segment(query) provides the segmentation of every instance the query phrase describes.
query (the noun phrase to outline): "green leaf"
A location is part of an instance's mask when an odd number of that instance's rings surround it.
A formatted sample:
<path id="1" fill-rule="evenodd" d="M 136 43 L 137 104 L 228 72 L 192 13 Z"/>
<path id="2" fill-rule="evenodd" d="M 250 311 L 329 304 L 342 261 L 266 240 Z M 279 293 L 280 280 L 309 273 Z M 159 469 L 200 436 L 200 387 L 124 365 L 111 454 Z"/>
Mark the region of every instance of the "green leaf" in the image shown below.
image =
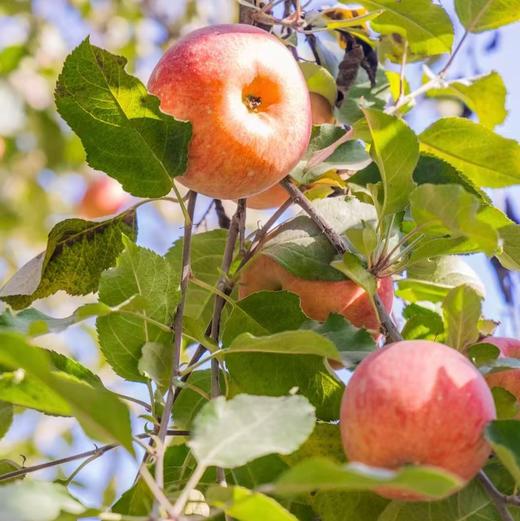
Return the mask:
<path id="1" fill-rule="evenodd" d="M 334 343 L 339 353 L 344 364 L 350 366 L 357 362 L 361 361 L 366 355 L 375 350 L 376 346 L 375 342 L 371 334 L 367 330 L 360 328 L 356 328 L 341 315 L 334 313 L 329 315 L 325 323 L 310 320 L 302 324 L 301 329 L 308 329 L 312 330 L 327 338 Z"/>
<path id="2" fill-rule="evenodd" d="M 228 233 L 227 230 L 219 229 L 197 234 L 192 237 L 191 258 L 191 271 L 196 278 L 211 286 L 215 286 L 219 278 L 223 255 Z M 203 323 L 202 330 L 210 322 L 213 309 L 214 294 L 190 282 L 188 289 L 185 315 Z M 182 259 L 183 239 L 178 239 L 166 255 L 166 259 L 179 274 L 182 267 Z"/>
<path id="3" fill-rule="evenodd" d="M 223 325 L 222 339 L 224 346 L 228 347 L 232 344 L 235 338 L 242 334 L 247 333 L 257 336 L 261 336 L 299 329 L 308 319 L 301 309 L 299 296 L 286 291 L 261 291 L 252 294 L 238 301 L 229 314 Z"/>
<path id="4" fill-rule="evenodd" d="M 14 414 L 13 412 L 13 408 L 12 404 L 6 402 L 0 401 L 0 438 L 2 438 L 8 431 L 12 423 Z"/>
<path id="5" fill-rule="evenodd" d="M 0 372 L 0 399 L 15 405 L 34 409 L 50 415 L 70 416 L 72 414 L 70 406 L 67 401 L 43 382 L 22 370 L 16 370 L 12 372 Z M 73 377 L 94 387 L 102 387 L 102 383 L 98 376 L 76 361 L 56 352 L 45 350 L 45 354 L 49 358 L 53 371 L 57 378 L 68 378 Z"/>
<path id="6" fill-rule="evenodd" d="M 0 76 L 4 76 L 8 74 L 17 68 L 19 63 L 26 53 L 27 49 L 22 45 L 14 45 L 3 48 L 0 52 Z"/>
<path id="7" fill-rule="evenodd" d="M 431 302 L 433 303 L 442 302 L 452 287 L 442 284 L 436 283 L 414 279 L 405 278 L 397 281 L 397 288 L 396 295 L 405 301 L 414 303 L 419 302 Z"/>
<path id="8" fill-rule="evenodd" d="M 240 486 L 230 487 L 218 487 L 214 486 L 208 490 L 207 496 L 207 500 L 211 505 L 221 509 L 229 516 L 238 521 L 299 521 L 296 517 L 284 508 L 272 498 Z"/>
<path id="9" fill-rule="evenodd" d="M 480 343 L 472 345 L 468 348 L 467 352 L 468 356 L 474 364 L 478 367 L 482 366 L 486 366 L 494 362 L 500 355 L 500 351 L 498 347 L 492 344 L 488 343 Z"/>
<path id="10" fill-rule="evenodd" d="M 147 342 L 142 346 L 141 357 L 138 362 L 138 368 L 141 373 L 148 378 L 152 379 L 163 390 L 168 388 L 170 379 L 172 364 L 172 346 L 154 342 Z"/>
<path id="11" fill-rule="evenodd" d="M 125 251 L 118 257 L 116 267 L 103 273 L 100 283 L 99 300 L 110 307 L 120 306 L 114 312 L 98 318 L 96 324 L 101 348 L 107 360 L 116 372 L 124 378 L 134 381 L 146 381 L 138 367 L 143 347 L 147 342 L 171 346 L 172 336 L 169 327 L 178 301 L 180 276 L 175 266 L 164 258 L 150 250 L 138 246 L 125 239 Z"/>
<path id="12" fill-rule="evenodd" d="M 341 439 L 339 424 L 326 423 L 318 422 L 310 436 L 307 439 L 296 451 L 288 455 L 282 457 L 291 467 L 298 463 L 309 458 L 316 457 L 323 457 L 338 463 L 345 463 L 346 459 Z"/>
<path id="13" fill-rule="evenodd" d="M 62 318 L 54 318 L 34 308 L 29 308 L 14 314 L 8 309 L 0 315 L 0 329 L 14 330 L 19 331 L 29 336 L 38 336 L 50 333 L 57 333 L 62 331 L 71 326 L 89 318 L 106 314 L 111 311 L 109 307 L 101 303 L 88 303 L 77 308 L 70 316 Z"/>
<path id="14" fill-rule="evenodd" d="M 479 215 L 481 204 L 477 197 L 467 192 L 459 185 L 442 185 L 424 184 L 417 187 L 412 193 L 408 194 L 412 216 L 417 225 L 421 227 L 421 231 L 444 238 L 448 235 L 455 239 L 462 238 L 468 238 L 476 249 L 480 249 L 490 255 L 494 254 L 498 248 L 498 235 L 495 229 Z M 427 248 L 425 254 L 429 249 L 430 257 L 444 253 L 446 251 L 437 251 Z M 417 250 L 412 255 L 419 259 Z M 446 249 L 450 249 L 449 243 Z"/>
<path id="15" fill-rule="evenodd" d="M 376 293 L 377 287 L 377 281 L 374 275 L 369 272 L 362 263 L 360 259 L 352 253 L 348 252 L 343 255 L 342 261 L 332 261 L 331 266 L 345 274 L 350 279 L 367 291 L 368 294 L 372 296 Z"/>
<path id="16" fill-rule="evenodd" d="M 339 122 L 351 125 L 357 121 L 364 118 L 361 108 L 370 108 L 384 110 L 390 94 L 390 84 L 388 79 L 384 72 L 379 68 L 376 74 L 376 85 L 373 89 L 370 81 L 366 80 L 366 76 L 358 75 L 353 85 L 349 90 L 348 95 L 342 102 L 341 106 L 335 110 L 335 114 L 336 118 Z"/>
<path id="17" fill-rule="evenodd" d="M 514 419 L 520 411 L 519 403 L 514 395 L 502 387 L 493 387 L 491 390 L 494 399 L 496 410 L 496 416 L 498 420 L 507 420 Z"/>
<path id="18" fill-rule="evenodd" d="M 372 139 L 371 154 L 379 169 L 383 183 L 384 193 L 384 200 L 380 215 L 383 216 L 398 212 L 407 206 L 409 194 L 415 184 L 412 177 L 419 158 L 419 145 L 416 135 L 403 121 L 398 118 L 373 109 L 363 109 Z M 399 149 L 399 154 L 394 153 Z"/>
<path id="19" fill-rule="evenodd" d="M 468 108 L 476 114 L 481 124 L 491 129 L 504 122 L 507 115 L 505 105 L 507 92 L 503 81 L 500 75 L 496 71 L 489 74 L 467 80 L 449 82 L 444 88 L 430 89 L 427 93 L 428 97 L 443 98 L 448 97 L 457 99 L 464 103 Z"/>
<path id="20" fill-rule="evenodd" d="M 427 154 L 435 156 L 446 161 L 459 170 L 471 181 L 481 187 L 499 188 L 520 183 L 520 146 L 516 141 L 502 137 L 482 125 L 463 118 L 443 118 L 434 123 L 419 135 L 422 151 Z"/>
<path id="21" fill-rule="evenodd" d="M 446 344 L 460 351 L 469 345 L 474 343 L 478 340 L 479 334 L 478 324 L 481 314 L 482 297 L 470 286 L 464 284 L 450 290 L 443 303 L 443 311 L 446 333 Z"/>
<path id="22" fill-rule="evenodd" d="M 429 0 L 359 0 L 361 4 L 369 9 L 384 9 L 384 12 L 371 22 L 371 27 L 376 31 L 382 34 L 399 34 L 409 42 L 410 50 L 414 53 L 427 56 L 441 54 L 450 52 L 454 37 L 452 24 L 448 15 L 442 7 L 433 3 Z M 341 1 L 348 4 L 346 0 Z"/>
<path id="23" fill-rule="evenodd" d="M 11 460 L 7 459 L 0 459 L 0 477 L 11 472 L 19 470 L 22 468 L 19 464 Z M 0 481 L 0 486 L 3 486 L 8 483 L 17 480 L 22 480 L 26 476 L 22 475 L 20 476 Z"/>
<path id="24" fill-rule="evenodd" d="M 520 483 L 520 420 L 497 420 L 490 423 L 485 430 L 487 442 L 488 440 L 496 455 L 502 463 L 508 470 L 514 478 L 516 483 Z"/>
<path id="25" fill-rule="evenodd" d="M 489 497 L 478 481 L 473 480 L 460 492 L 442 501 L 424 502 L 420 503 L 392 501 L 376 520 L 378 521 L 409 521 L 413 520 L 444 521 L 500 521 L 501 517 L 497 512 L 495 503 Z"/>
<path id="26" fill-rule="evenodd" d="M 497 28 L 520 20 L 520 0 L 455 0 L 455 8 L 458 16 L 461 22 L 468 31 L 473 32 L 481 32 Z"/>
<path id="27" fill-rule="evenodd" d="M 366 167 L 371 162 L 371 158 L 367 153 L 364 146 L 360 141 L 349 139 L 343 143 L 339 140 L 348 138 L 347 133 L 345 129 L 332 124 L 324 124 L 314 126 L 312 131 L 310 143 L 303 159 L 290 175 L 301 184 L 309 184 L 330 170 L 337 170 L 339 169 L 356 171 Z M 330 147 L 334 149 L 331 154 L 326 155 L 323 151 L 327 149 L 331 151 Z M 323 153 L 321 160 L 317 161 L 315 155 Z"/>
<path id="28" fill-rule="evenodd" d="M 208 401 L 201 393 L 197 392 L 194 388 L 201 390 L 209 396 L 211 392 L 211 369 L 206 369 L 192 372 L 187 381 L 187 385 L 178 396 L 175 401 L 172 414 L 176 427 L 180 429 L 190 429 L 194 419 L 200 410 Z"/>
<path id="29" fill-rule="evenodd" d="M 117 257 L 123 248 L 122 233 L 134 239 L 136 231 L 135 211 L 130 211 L 107 221 L 99 222 L 86 221 L 81 219 L 68 219 L 55 225 L 48 236 L 47 250 L 31 260 L 20 269 L 0 291 L 0 299 L 6 301 L 15 309 L 25 308 L 35 300 L 46 297 L 62 290 L 72 295 L 83 295 L 97 291 L 101 273 L 114 264 Z"/>
<path id="30" fill-rule="evenodd" d="M 224 468 L 232 468 L 240 466 L 261 456 L 273 453 L 288 454 L 297 449 L 311 433 L 314 426 L 315 418 L 314 409 L 305 397 L 299 396 L 274 397 L 239 395 L 227 402 L 223 396 L 213 400 L 204 406 L 194 421 L 189 445 L 200 465 L 206 466 L 215 465 Z"/>
<path id="31" fill-rule="evenodd" d="M 19 374 L 22 379 L 25 374 L 36 382 L 43 393 L 31 398 L 41 401 L 45 399 L 45 393 L 52 398 L 54 404 L 64 409 L 65 414 L 75 416 L 87 434 L 92 437 L 103 441 L 119 443 L 133 453 L 132 440 L 129 412 L 127 408 L 116 396 L 99 385 L 94 386 L 79 378 L 76 371 L 67 372 L 53 363 L 53 356 L 43 349 L 27 344 L 22 337 L 14 333 L 0 333 L 0 364 Z M 7 399 L 5 395 L 0 395 L 3 400 Z M 46 406 L 45 400 L 42 407 Z"/>
<path id="32" fill-rule="evenodd" d="M 435 467 L 419 466 L 407 466 L 395 471 L 367 466 L 359 463 L 339 464 L 323 458 L 309 458 L 297 464 L 287 471 L 275 482 L 273 491 L 282 495 L 298 494 L 315 490 L 374 490 L 382 486 L 389 490 L 392 489 L 411 492 L 436 498 L 443 498 L 461 487 L 462 483 L 459 478 L 447 472 Z"/>
<path id="33" fill-rule="evenodd" d="M 159 99 L 147 93 L 145 86 L 137 79 L 124 71 L 127 60 L 94 46 L 86 39 L 68 56 L 58 80 L 55 95 L 58 111 L 81 139 L 87 153 L 87 160 L 91 167 L 104 171 L 119 181 L 127 192 L 139 197 L 158 197 L 166 195 L 171 190 L 174 177 L 182 174 L 187 166 L 187 150 L 191 136 L 191 123 L 176 120 L 159 109 Z"/>
<path id="34" fill-rule="evenodd" d="M 300 355 L 313 355 L 323 357 L 334 360 L 341 361 L 341 358 L 333 342 L 313 331 L 286 331 L 270 335 L 257 337 L 249 333 L 244 333 L 235 338 L 229 347 L 222 353 L 227 356 L 231 356 L 235 353 L 245 353 L 249 352 L 266 353 L 272 353 Z"/>
<path id="35" fill-rule="evenodd" d="M 298 62 L 307 84 L 309 91 L 319 94 L 328 100 L 332 108 L 336 104 L 337 90 L 335 80 L 331 73 L 328 70 L 313 62 Z"/>
<path id="36" fill-rule="evenodd" d="M 478 197 L 484 203 L 490 204 L 491 200 L 488 195 L 471 181 L 461 172 L 445 161 L 433 156 L 421 154 L 413 176 L 414 180 L 417 184 L 437 184 L 435 185 L 457 184 L 461 185 L 466 191 Z"/>
<path id="37" fill-rule="evenodd" d="M 232 354 L 226 358 L 226 364 L 232 382 L 243 393 L 272 396 L 283 396 L 296 387 L 316 408 L 317 417 L 326 420 L 337 419 L 344 385 L 326 369 L 322 357 L 309 355 L 304 357 L 285 354 L 265 353 L 251 353 Z M 280 290 L 279 292 L 258 292 L 238 301 L 224 324 L 222 337 L 224 346 L 229 347 L 237 337 L 244 333 L 261 337 L 303 328 L 307 329 L 303 324 L 308 321 L 307 317 L 301 312 L 298 296 Z"/>
<path id="38" fill-rule="evenodd" d="M 404 339 L 408 340 L 421 339 L 436 341 L 442 340 L 444 332 L 444 324 L 441 315 L 435 310 L 416 304 L 409 304 L 403 311 L 403 318 L 407 319 L 401 333 Z"/>
<path id="39" fill-rule="evenodd" d="M 344 280 L 345 278 L 340 272 L 330 266 L 330 262 L 336 257 L 336 252 L 324 235 L 310 218 L 305 215 L 299 215 L 279 226 L 276 235 L 269 240 L 262 249 L 262 253 L 271 257 L 294 275 L 308 280 Z M 313 202 L 313 206 L 326 221 L 339 235 L 349 229 L 361 226 L 364 221 L 376 221 L 376 212 L 372 205 L 361 202 L 354 198 L 343 200 L 339 198 L 328 198 Z"/>
<path id="40" fill-rule="evenodd" d="M 465 284 L 470 285 L 480 296 L 485 296 L 485 289 L 484 284 L 475 271 L 460 256 L 441 256 L 431 259 L 425 259 L 410 266 L 407 271 L 407 276 L 412 279 L 430 282 L 450 288 Z"/>
<path id="41" fill-rule="evenodd" d="M 15 481 L 0 487 L 0 503 L 2 507 L 0 511 L 0 521 L 55 521 L 63 513 L 78 516 L 85 512 L 85 507 L 69 494 L 65 486 L 55 483 L 32 480 Z"/>
<path id="42" fill-rule="evenodd" d="M 497 257 L 501 264 L 507 269 L 515 271 L 520 271 L 520 224 L 510 224 L 499 229 L 499 235 L 502 242 L 502 252 Z"/>

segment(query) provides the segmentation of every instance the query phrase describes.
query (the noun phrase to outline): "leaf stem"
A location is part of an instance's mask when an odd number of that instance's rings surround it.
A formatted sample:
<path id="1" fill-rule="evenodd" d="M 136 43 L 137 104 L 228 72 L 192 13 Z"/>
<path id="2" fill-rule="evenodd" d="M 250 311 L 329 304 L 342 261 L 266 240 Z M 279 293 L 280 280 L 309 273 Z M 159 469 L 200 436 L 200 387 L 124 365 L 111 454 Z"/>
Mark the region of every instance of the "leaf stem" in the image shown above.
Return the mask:
<path id="1" fill-rule="evenodd" d="M 182 514 L 191 493 L 195 488 L 206 470 L 207 466 L 198 463 L 195 469 L 188 480 L 184 488 L 173 506 L 171 514 L 174 518 L 179 518 Z"/>
<path id="2" fill-rule="evenodd" d="M 155 477 L 158 487 L 162 489 L 164 482 L 164 458 L 166 433 L 173 406 L 175 393 L 173 382 L 178 376 L 181 346 L 185 303 L 188 286 L 191 272 L 190 263 L 191 251 L 192 225 L 197 196 L 196 192 L 190 190 L 188 202 L 187 214 L 184 227 L 184 236 L 181 273 L 180 290 L 180 297 L 173 323 L 174 335 L 173 353 L 172 360 L 169 387 L 165 406 L 161 416 L 161 421 L 157 436 L 158 445 L 157 450 L 158 454 L 155 473 Z"/>

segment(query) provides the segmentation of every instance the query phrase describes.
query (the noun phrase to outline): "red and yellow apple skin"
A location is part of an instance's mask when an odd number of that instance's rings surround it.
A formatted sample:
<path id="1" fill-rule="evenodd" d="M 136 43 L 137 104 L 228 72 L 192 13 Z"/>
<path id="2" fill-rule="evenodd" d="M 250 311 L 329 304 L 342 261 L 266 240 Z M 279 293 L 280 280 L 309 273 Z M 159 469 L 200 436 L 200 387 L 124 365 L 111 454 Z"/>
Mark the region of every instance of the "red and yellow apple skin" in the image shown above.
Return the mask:
<path id="1" fill-rule="evenodd" d="M 311 112 L 309 94 L 303 75 L 289 50 L 275 37 L 263 30 L 249 25 L 236 24 L 210 26 L 193 32 L 180 40 L 164 54 L 152 73 L 148 86 L 151 93 L 159 97 L 163 111 L 179 119 L 191 121 L 193 128 L 193 135 L 189 148 L 187 171 L 178 180 L 189 188 L 208 196 L 223 199 L 235 199 L 247 197 L 263 191 L 277 183 L 295 167 L 307 148 L 311 131 Z"/>
<path id="2" fill-rule="evenodd" d="M 114 214 L 123 208 L 130 198 L 119 183 L 110 177 L 105 176 L 94 180 L 88 185 L 79 205 L 79 213 L 83 216 L 89 218 L 96 218 Z"/>
<path id="3" fill-rule="evenodd" d="M 267 190 L 257 194 L 247 199 L 247 208 L 262 210 L 263 209 L 277 208 L 279 207 L 288 200 L 289 196 L 288 192 L 278 183 Z"/>
<path id="4" fill-rule="evenodd" d="M 325 321 L 331 313 L 341 314 L 357 327 L 364 327 L 371 330 L 378 330 L 380 324 L 369 298 L 366 292 L 352 281 L 348 280 L 336 281 L 308 280 L 295 276 L 269 256 L 260 254 L 244 271 L 241 277 L 239 287 L 239 297 L 243 298 L 252 293 L 264 290 L 285 290 L 295 293 L 300 297 L 302 309 L 307 316 L 314 320 Z M 378 280 L 378 293 L 387 311 L 391 311 L 394 296 L 393 285 L 391 278 L 384 278 Z"/>
<path id="5" fill-rule="evenodd" d="M 280 207 L 290 197 L 284 188 L 277 184 L 266 190 L 247 199 L 247 207 L 260 210 Z M 331 106 L 326 98 L 319 94 L 311 92 L 310 97 L 312 120 L 313 125 L 317 125 L 334 123 L 335 119 L 332 112 Z"/>
<path id="6" fill-rule="evenodd" d="M 482 435 L 486 424 L 497 417 L 493 398 L 484 378 L 468 359 L 450 347 L 429 341 L 413 340 L 391 344 L 369 355 L 356 369 L 345 390 L 341 406 L 340 427 L 344 449 L 349 460 L 380 468 L 395 469 L 410 464 L 437 466 L 458 476 L 465 482 L 473 478 L 486 462 L 490 454 L 490 448 Z M 416 501 L 432 499 L 385 487 L 377 492 L 387 498 Z"/>
<path id="7" fill-rule="evenodd" d="M 507 370 L 491 373 L 485 376 L 485 378 L 490 388 L 497 387 L 502 387 L 515 396 L 520 401 L 520 369 L 507 369 Z M 514 358 L 520 358 L 520 340 L 511 338 L 501 337 L 486 337 L 480 343 L 488 343 L 494 345 L 499 348 L 501 357 Z M 520 419 L 520 413 L 516 417 Z"/>

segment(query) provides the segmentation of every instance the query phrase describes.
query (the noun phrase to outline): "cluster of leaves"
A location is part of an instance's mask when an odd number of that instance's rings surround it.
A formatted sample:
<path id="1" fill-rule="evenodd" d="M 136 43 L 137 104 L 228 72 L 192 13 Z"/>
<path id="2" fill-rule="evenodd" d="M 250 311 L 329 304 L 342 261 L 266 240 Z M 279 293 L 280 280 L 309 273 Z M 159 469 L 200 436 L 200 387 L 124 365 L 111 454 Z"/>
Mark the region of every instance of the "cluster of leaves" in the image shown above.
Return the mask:
<path id="1" fill-rule="evenodd" d="M 71 358 L 33 345 L 30 339 L 95 316 L 100 349 L 110 366 L 123 379 L 148 385 L 154 391 L 144 413 L 153 430 L 159 427 L 170 383 L 176 387 L 171 418 L 171 430 L 184 432 L 164 452 L 159 495 L 145 463 L 138 481 L 112 505 L 109 519 L 148 519 L 157 500 L 168 517 L 227 515 L 240 521 L 314 519 L 324 520 L 499 519 L 499 513 L 476 481 L 449 498 L 430 504 L 400 503 L 379 498 L 372 491 L 382 485 L 440 498 L 460 489 L 460 481 L 439 469 L 413 466 L 390 472 L 345 462 L 337 423 L 344 384 L 328 364 L 336 361 L 352 368 L 377 346 L 369 332 L 354 327 L 342 316 L 332 315 L 322 324 L 303 314 L 296 294 L 261 291 L 238 301 L 236 292 L 222 295 L 223 274 L 231 287 L 240 275 L 244 253 L 237 248 L 230 269 L 224 261 L 231 231 L 214 230 L 192 236 L 191 271 L 183 317 L 183 349 L 179 371 L 173 374 L 174 316 L 182 300 L 183 238 L 163 256 L 135 244 L 137 229 L 135 208 L 98 223 L 73 218 L 56 224 L 49 234 L 47 250 L 24 266 L 1 290 L 0 296 L 11 308 L 0 316 L 0 436 L 8 431 L 15 408 L 31 408 L 46 414 L 74 417 L 89 437 L 134 451 L 130 411 L 120 397 L 105 387 L 97 375 Z M 372 87 L 358 71 L 335 112 L 339 122 L 350 124 L 352 131 L 333 125 L 315 126 L 307 154 L 292 174 L 318 213 L 349 247 L 341 257 L 310 217 L 301 214 L 283 223 L 263 251 L 301 279 L 340 280 L 349 277 L 374 295 L 376 276 L 399 274 L 397 294 L 405 301 L 403 337 L 438 340 L 468 354 L 483 372 L 516 367 L 514 360 L 501 360 L 489 346 L 471 347 L 481 336 L 492 333 L 494 324 L 482 317 L 483 288 L 475 273 L 456 255 L 483 252 L 509 269 L 520 270 L 520 227 L 493 205 L 483 189 L 520 184 L 520 145 L 493 132 L 504 111 L 505 90 L 497 73 L 467 81 L 446 82 L 443 73 L 430 80 L 430 95 L 457 97 L 472 107 L 480 122 L 457 118 L 442 118 L 417 136 L 401 117 L 412 108 L 418 91 L 408 91 L 395 74 L 379 72 Z M 89 164 L 120 181 L 128 192 L 143 199 L 168 195 L 185 166 L 192 126 L 160 112 L 158 100 L 124 70 L 126 60 L 83 41 L 66 60 L 55 91 L 58 110 L 83 143 Z M 452 52 L 453 28 L 445 10 L 428 0 L 363 0 L 368 11 L 361 17 L 339 17 L 326 11 L 306 14 L 308 24 L 319 31 L 346 32 L 376 47 L 381 60 L 405 62 Z M 18 478 L 25 473 L 11 460 L 0 460 L 0 520 L 36 520 L 33 506 L 46 499 L 37 519 L 52 521 L 105 514 L 82 506 L 61 484 Z M 486 469 L 502 492 L 511 494 L 520 480 L 520 421 L 511 419 L 516 411 L 513 397 L 500 394 L 499 417 L 485 433 L 496 454 Z M 457 0 L 457 15 L 468 32 L 481 32 L 518 19 L 518 1 Z M 98 303 L 80 306 L 71 316 L 57 320 L 28 306 L 60 290 L 76 296 L 98 291 Z M 317 38 L 312 43 L 320 61 L 307 76 L 311 88 L 334 94 L 340 63 Z M 226 297 L 218 338 L 208 334 L 215 299 Z M 201 361 L 187 362 L 194 348 L 209 353 Z M 219 376 L 223 395 L 215 398 L 214 385 Z M 214 484 L 225 476 L 228 487 Z"/>

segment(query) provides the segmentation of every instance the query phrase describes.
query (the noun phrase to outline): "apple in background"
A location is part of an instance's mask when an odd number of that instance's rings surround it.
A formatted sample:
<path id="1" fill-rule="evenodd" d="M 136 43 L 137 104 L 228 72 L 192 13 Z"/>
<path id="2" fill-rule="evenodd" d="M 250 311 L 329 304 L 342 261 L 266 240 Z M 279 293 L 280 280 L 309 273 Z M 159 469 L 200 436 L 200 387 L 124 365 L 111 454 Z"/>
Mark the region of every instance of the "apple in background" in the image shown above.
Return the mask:
<path id="1" fill-rule="evenodd" d="M 488 422 L 494 420 L 496 416 L 493 398 L 484 378 L 468 359 L 450 347 L 430 341 L 414 340 L 391 344 L 369 355 L 356 369 L 345 390 L 341 407 L 340 427 L 344 449 L 349 460 L 381 468 L 394 469 L 410 464 L 437 466 L 459 476 L 465 483 L 473 478 L 486 462 L 491 451 L 483 436 L 483 430 Z M 385 487 L 377 492 L 390 499 L 429 500 L 427 498 Z"/>
<path id="2" fill-rule="evenodd" d="M 239 199 L 259 193 L 276 184 L 292 170 L 306 151 L 311 131 L 311 112 L 309 95 L 305 80 L 297 63 L 288 49 L 275 37 L 263 30 L 249 25 L 235 24 L 211 26 L 192 32 L 180 40 L 164 54 L 152 73 L 148 86 L 151 93 L 159 97 L 163 111 L 182 120 L 189 120 L 193 126 L 193 135 L 189 149 L 187 170 L 178 180 L 189 188 L 210 197 L 222 199 Z"/>
<path id="3" fill-rule="evenodd" d="M 323 96 L 317 93 L 311 92 L 310 95 L 311 102 L 312 120 L 314 125 L 329 124 L 335 123 L 335 119 L 332 110 L 332 108 L 328 100 Z"/>
<path id="4" fill-rule="evenodd" d="M 279 185 L 275 185 L 265 191 L 248 198 L 246 207 L 260 210 L 280 207 L 289 197 L 287 191 Z M 314 92 L 310 92 L 310 96 L 312 119 L 313 125 L 319 125 L 327 123 L 334 123 L 335 119 L 333 115 L 331 106 L 327 99 L 323 96 Z"/>
<path id="5" fill-rule="evenodd" d="M 96 179 L 89 183 L 81 201 L 79 205 L 79 213 L 86 218 L 94 218 L 101 217 L 113 214 L 122 209 L 131 197 L 126 193 L 118 182 L 107 176 L 96 178 Z"/>
<path id="6" fill-rule="evenodd" d="M 485 376 L 485 378 L 490 388 L 497 387 L 501 387 L 505 389 L 515 396 L 520 402 L 520 369 L 507 369 L 507 370 L 491 373 Z M 500 349 L 500 356 L 510 358 L 520 358 L 520 340 L 511 338 L 497 337 L 486 337 L 480 343 L 488 343 L 494 345 Z M 520 419 L 520 412 L 516 417 Z"/>
<path id="7" fill-rule="evenodd" d="M 356 326 L 376 331 L 375 335 L 379 336 L 379 320 L 366 292 L 352 281 L 348 280 L 337 281 L 309 280 L 295 276 L 269 256 L 260 254 L 242 273 L 239 286 L 239 297 L 243 298 L 252 293 L 264 290 L 286 290 L 297 294 L 300 298 L 303 311 L 309 318 L 320 321 L 325 321 L 332 312 L 341 314 Z M 387 311 L 391 311 L 394 295 L 392 278 L 388 277 L 378 281 L 378 293 Z"/>

